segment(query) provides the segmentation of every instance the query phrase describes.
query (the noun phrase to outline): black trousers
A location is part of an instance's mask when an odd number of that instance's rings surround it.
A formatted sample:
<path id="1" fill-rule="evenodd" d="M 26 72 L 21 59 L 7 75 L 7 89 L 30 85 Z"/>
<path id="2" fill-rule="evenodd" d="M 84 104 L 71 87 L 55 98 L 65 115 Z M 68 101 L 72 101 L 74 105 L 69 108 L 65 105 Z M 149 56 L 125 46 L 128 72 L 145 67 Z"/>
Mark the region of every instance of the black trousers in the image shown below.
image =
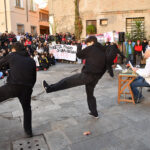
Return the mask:
<path id="1" fill-rule="evenodd" d="M 5 85 L 1 87 L 0 88 L 0 102 L 2 102 L 6 100 L 6 99 L 18 97 L 23 109 L 24 117 L 24 129 L 27 131 L 31 130 L 32 132 L 32 120 L 31 105 L 30 106 L 31 102 L 32 89 L 31 87 L 16 85 L 5 84 L 7 85 Z"/>
<path id="2" fill-rule="evenodd" d="M 96 115 L 98 114 L 97 110 L 96 99 L 94 96 L 94 89 L 99 80 L 102 76 L 104 74 L 100 74 L 84 73 L 78 73 L 80 74 L 76 74 L 72 76 L 65 78 L 58 82 L 54 84 L 48 86 L 50 87 L 47 90 L 48 93 L 51 92 L 62 90 L 78 86 L 85 85 L 87 97 L 87 101 L 89 109 L 91 112 L 92 113 Z"/>

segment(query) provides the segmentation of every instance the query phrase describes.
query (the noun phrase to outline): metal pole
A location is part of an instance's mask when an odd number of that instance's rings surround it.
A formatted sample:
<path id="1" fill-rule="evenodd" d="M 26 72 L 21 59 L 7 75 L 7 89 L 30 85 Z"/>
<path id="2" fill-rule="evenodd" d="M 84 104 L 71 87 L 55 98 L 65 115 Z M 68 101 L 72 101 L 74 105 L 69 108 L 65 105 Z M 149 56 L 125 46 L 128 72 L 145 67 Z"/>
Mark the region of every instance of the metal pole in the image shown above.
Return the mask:
<path id="1" fill-rule="evenodd" d="M 123 42 L 121 42 L 122 44 L 122 56 L 123 54 Z M 122 59 L 122 65 L 123 63 L 123 57 Z"/>
<path id="2" fill-rule="evenodd" d="M 27 23 L 28 21 L 28 0 L 26 0 L 26 9 L 27 19 Z"/>
<path id="3" fill-rule="evenodd" d="M 4 0 L 4 4 L 5 12 L 5 21 L 6 27 L 6 31 L 8 31 L 7 18 L 7 17 L 6 4 L 6 0 Z"/>

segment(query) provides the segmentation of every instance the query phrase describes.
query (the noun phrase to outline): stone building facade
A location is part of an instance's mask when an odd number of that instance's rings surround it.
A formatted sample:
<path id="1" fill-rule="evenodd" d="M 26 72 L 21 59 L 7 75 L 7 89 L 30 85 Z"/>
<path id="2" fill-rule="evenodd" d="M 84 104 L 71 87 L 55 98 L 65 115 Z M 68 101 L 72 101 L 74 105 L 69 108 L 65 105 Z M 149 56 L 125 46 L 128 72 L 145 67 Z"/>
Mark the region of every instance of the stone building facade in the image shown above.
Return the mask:
<path id="1" fill-rule="evenodd" d="M 0 0 L 0 23 L 0 32 L 4 33 L 7 29 L 8 32 L 14 32 L 15 34 L 22 33 L 26 33 L 26 32 L 35 34 L 35 33 L 39 34 L 40 33 L 49 33 L 49 11 L 48 6 L 44 9 L 39 9 L 37 4 L 36 4 L 34 0 Z"/>
<path id="2" fill-rule="evenodd" d="M 86 26 L 90 24 L 94 24 L 96 26 L 98 35 L 100 33 L 102 33 L 111 31 L 124 32 L 130 32 L 132 26 L 135 20 L 141 20 L 143 23 L 143 28 L 145 29 L 147 38 L 150 34 L 150 5 L 149 0 L 106 0 L 80 0 L 79 6 L 80 14 L 80 15 L 82 19 L 83 28 L 82 37 L 83 39 L 86 35 Z M 58 32 L 74 32 L 75 7 L 74 0 L 49 0 L 49 7 L 50 17 L 54 19 L 53 23 L 55 27 L 55 31 Z"/>

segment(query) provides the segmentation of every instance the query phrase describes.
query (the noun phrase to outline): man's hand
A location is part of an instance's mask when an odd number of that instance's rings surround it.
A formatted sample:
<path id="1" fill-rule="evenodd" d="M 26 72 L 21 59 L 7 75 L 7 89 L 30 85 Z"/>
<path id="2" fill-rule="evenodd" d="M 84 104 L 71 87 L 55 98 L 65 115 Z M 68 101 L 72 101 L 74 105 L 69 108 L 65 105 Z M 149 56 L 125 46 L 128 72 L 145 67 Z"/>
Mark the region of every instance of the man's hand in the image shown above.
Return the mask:
<path id="1" fill-rule="evenodd" d="M 135 72 L 139 69 L 137 68 L 136 68 L 131 69 Z"/>

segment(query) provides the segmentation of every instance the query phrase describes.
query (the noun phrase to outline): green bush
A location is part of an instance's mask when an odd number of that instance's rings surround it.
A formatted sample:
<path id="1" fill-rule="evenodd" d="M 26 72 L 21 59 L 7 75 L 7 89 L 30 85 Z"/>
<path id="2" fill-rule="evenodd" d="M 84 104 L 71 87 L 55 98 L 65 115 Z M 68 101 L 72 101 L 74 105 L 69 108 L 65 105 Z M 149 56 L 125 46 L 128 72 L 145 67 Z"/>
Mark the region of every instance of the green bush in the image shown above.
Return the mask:
<path id="1" fill-rule="evenodd" d="M 96 27 L 93 25 L 88 25 L 86 29 L 86 33 L 89 34 L 96 34 Z"/>

